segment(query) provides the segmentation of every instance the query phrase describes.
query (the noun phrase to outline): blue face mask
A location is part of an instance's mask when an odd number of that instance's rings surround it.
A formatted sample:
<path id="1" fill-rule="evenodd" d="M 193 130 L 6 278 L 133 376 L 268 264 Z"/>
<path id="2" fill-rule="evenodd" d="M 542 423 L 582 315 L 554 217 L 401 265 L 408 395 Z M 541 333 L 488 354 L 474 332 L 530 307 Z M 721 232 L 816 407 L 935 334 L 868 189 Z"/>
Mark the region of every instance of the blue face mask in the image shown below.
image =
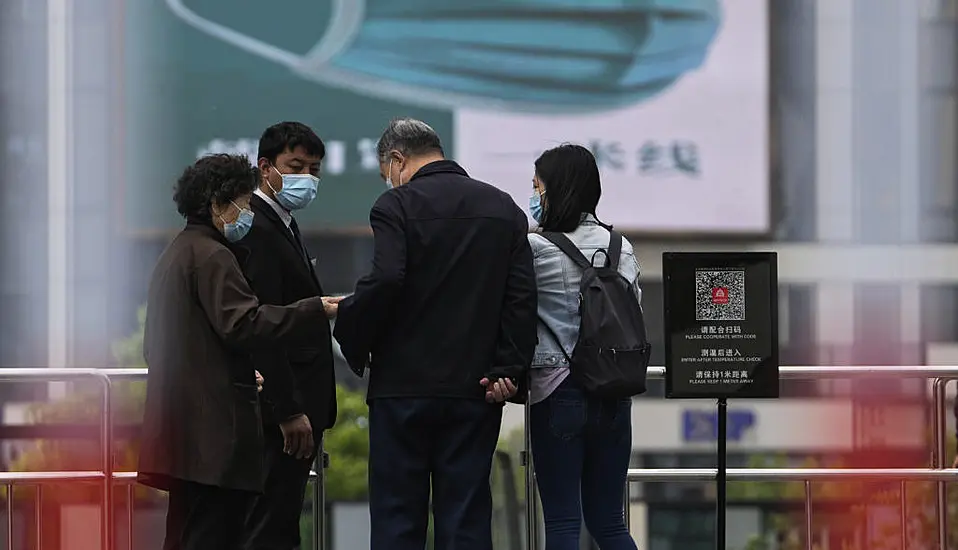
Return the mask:
<path id="1" fill-rule="evenodd" d="M 281 174 L 274 166 L 273 169 L 282 179 L 282 188 L 277 192 L 267 180 L 267 184 L 274 193 L 277 202 L 284 208 L 288 210 L 296 210 L 304 208 L 310 204 L 314 199 L 317 193 L 317 187 L 320 179 L 311 174 Z"/>
<path id="2" fill-rule="evenodd" d="M 454 108 L 469 107 L 564 113 L 599 111 L 641 103 L 667 89 L 684 74 L 702 65 L 721 22 L 720 0 L 567 0 L 547 2 L 541 0 L 479 1 L 419 0 L 331 0 L 331 20 L 307 54 L 291 52 L 201 16 L 184 5 L 184 0 L 165 0 L 172 11 L 188 24 L 246 51 L 288 67 L 302 77 L 365 95 L 424 106 Z M 417 15 L 440 10 L 442 17 L 422 19 Z"/>
<path id="3" fill-rule="evenodd" d="M 530 197 L 529 204 L 529 211 L 536 223 L 541 223 L 541 220 L 543 212 L 543 208 L 541 202 L 541 195 L 537 192 L 533 192 Z"/>
<path id="4" fill-rule="evenodd" d="M 234 222 L 228 223 L 220 216 L 224 223 L 224 236 L 230 242 L 234 243 L 239 241 L 245 237 L 249 232 L 252 226 L 254 214 L 251 210 L 241 208 L 233 202 L 233 206 L 239 210 L 239 214 L 237 218 Z"/>

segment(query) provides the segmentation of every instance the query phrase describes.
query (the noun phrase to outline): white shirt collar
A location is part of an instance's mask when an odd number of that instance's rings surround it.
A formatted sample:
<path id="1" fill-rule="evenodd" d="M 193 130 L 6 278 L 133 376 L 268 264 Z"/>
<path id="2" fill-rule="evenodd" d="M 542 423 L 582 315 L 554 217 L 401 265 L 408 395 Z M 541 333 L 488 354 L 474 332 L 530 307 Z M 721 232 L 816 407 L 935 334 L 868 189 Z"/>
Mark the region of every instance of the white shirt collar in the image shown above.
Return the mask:
<path id="1" fill-rule="evenodd" d="M 289 230 L 291 224 L 292 218 L 291 214 L 288 212 L 280 205 L 257 187 L 253 193 L 265 201 L 277 214 Z"/>

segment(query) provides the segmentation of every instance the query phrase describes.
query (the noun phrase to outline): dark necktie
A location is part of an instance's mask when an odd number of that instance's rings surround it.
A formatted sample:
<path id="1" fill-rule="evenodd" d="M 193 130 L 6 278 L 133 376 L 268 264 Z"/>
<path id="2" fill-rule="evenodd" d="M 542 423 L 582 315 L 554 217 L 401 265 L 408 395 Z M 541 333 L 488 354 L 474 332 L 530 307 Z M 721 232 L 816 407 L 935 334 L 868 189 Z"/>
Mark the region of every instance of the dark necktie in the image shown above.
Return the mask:
<path id="1" fill-rule="evenodd" d="M 304 260 L 308 264 L 310 264 L 310 260 L 306 249 L 303 243 L 300 231 L 296 222 L 295 218 L 291 218 L 290 229 L 299 248 L 302 256 Z"/>

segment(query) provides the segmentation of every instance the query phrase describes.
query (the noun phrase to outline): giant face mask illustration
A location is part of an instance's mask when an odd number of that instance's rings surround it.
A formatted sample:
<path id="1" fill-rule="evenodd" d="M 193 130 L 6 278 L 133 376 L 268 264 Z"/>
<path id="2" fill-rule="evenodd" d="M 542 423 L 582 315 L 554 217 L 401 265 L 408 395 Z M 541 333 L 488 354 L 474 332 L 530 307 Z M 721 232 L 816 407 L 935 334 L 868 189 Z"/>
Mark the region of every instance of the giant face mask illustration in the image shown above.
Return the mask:
<path id="1" fill-rule="evenodd" d="M 325 33 L 317 36 L 318 43 L 304 55 L 290 52 L 198 15 L 186 5 L 189 0 L 165 0 L 172 11 L 191 26 L 247 51 L 286 66 L 302 77 L 369 96 L 432 107 L 467 107 L 562 113 L 599 111 L 638 103 L 661 92 L 681 77 L 702 64 L 721 21 L 718 0 L 332 0 L 332 15 Z"/>

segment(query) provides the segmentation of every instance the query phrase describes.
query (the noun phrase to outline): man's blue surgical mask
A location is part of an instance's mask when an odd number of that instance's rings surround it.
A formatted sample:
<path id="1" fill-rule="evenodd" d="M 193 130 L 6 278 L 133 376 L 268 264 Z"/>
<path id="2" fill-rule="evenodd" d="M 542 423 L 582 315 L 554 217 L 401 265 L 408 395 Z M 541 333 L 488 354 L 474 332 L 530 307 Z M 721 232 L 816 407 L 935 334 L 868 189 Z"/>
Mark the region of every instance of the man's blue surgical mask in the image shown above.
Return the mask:
<path id="1" fill-rule="evenodd" d="M 537 192 L 533 191 L 529 201 L 529 211 L 532 217 L 536 222 L 537 224 L 541 224 L 543 209 L 541 202 L 541 195 Z"/>
<path id="2" fill-rule="evenodd" d="M 289 211 L 302 209 L 309 205 L 314 199 L 317 193 L 317 187 L 319 182 L 319 178 L 311 174 L 282 174 L 274 166 L 273 169 L 282 179 L 282 187 L 278 192 L 274 189 L 267 179 L 267 183 L 273 192 L 277 202 L 284 208 Z"/>
<path id="3" fill-rule="evenodd" d="M 426 106 L 454 108 L 469 107 L 563 113 L 598 111 L 637 104 L 665 90 L 686 73 L 700 67 L 720 26 L 720 0 L 443 0 L 332 0 L 332 17 L 324 33 L 317 32 L 315 45 L 304 54 L 294 53 L 205 18 L 185 6 L 186 0 L 166 0 L 171 10 L 189 24 L 235 46 L 290 68 L 302 77 L 361 94 Z"/>
<path id="4" fill-rule="evenodd" d="M 390 160 L 386 175 L 385 182 L 387 189 L 392 189 L 393 185 L 391 177 L 391 173 L 393 161 L 391 160 Z"/>
<path id="5" fill-rule="evenodd" d="M 240 212 L 237 218 L 234 222 L 228 223 L 220 216 L 221 219 L 224 223 L 224 236 L 230 242 L 234 243 L 243 239 L 251 229 L 254 217 L 254 213 L 249 209 L 240 208 L 236 203 L 231 201 L 233 205 Z"/>
<path id="6" fill-rule="evenodd" d="M 391 158 L 387 170 L 385 182 L 387 189 L 391 189 L 394 187 L 393 182 L 391 177 L 392 171 L 393 161 Z M 399 176 L 398 186 L 402 186 L 402 167 L 400 167 Z"/>

